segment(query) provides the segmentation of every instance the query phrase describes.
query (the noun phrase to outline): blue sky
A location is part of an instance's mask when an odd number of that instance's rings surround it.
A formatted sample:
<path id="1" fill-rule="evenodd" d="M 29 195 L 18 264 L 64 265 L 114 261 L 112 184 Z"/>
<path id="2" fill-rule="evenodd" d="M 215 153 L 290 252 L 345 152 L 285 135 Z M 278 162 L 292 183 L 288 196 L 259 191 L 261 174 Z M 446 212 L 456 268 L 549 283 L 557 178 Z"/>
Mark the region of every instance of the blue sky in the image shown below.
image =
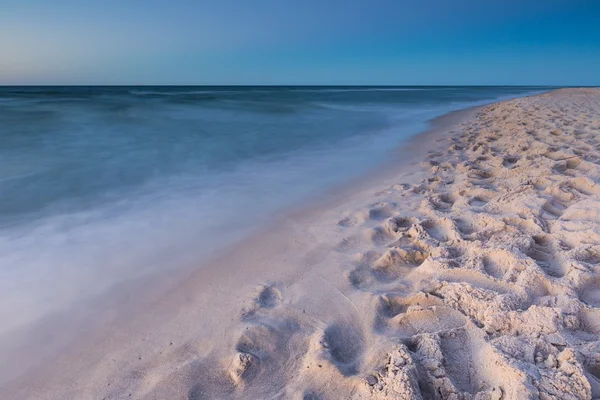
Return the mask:
<path id="1" fill-rule="evenodd" d="M 144 0 L 3 0 L 0 4 L 0 84 L 518 84 L 549 85 L 600 85 L 600 1 L 592 0 L 312 0 L 296 1 L 274 0 Z"/>

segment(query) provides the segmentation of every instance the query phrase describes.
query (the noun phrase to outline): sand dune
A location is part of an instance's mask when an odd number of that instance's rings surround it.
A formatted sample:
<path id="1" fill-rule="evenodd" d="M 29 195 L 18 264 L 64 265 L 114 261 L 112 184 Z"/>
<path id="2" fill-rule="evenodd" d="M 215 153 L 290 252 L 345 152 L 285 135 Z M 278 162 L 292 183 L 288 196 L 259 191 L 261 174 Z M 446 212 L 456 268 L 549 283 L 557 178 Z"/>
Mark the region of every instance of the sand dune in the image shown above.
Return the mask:
<path id="1" fill-rule="evenodd" d="M 329 207 L 279 221 L 279 227 L 256 241 L 247 242 L 214 263 L 215 274 L 201 270 L 137 319 L 107 331 L 84 352 L 66 351 L 51 368 L 43 367 L 8 385 L 2 398 L 153 399 L 559 399 L 600 399 L 600 184 L 600 89 L 565 89 L 482 107 L 460 123 L 424 136 L 412 145 L 412 161 L 397 170 L 392 164 L 368 185 Z"/>

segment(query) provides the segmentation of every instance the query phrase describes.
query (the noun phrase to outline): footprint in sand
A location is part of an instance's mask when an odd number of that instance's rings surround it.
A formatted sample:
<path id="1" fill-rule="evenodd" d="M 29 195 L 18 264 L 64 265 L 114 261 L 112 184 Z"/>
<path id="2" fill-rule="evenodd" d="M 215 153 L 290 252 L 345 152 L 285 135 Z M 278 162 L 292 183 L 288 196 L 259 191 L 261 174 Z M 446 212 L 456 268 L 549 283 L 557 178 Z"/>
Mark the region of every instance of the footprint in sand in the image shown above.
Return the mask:
<path id="1" fill-rule="evenodd" d="M 592 307 L 600 307 L 600 277 L 596 277 L 589 280 L 579 289 L 579 297 L 581 301 L 588 305 Z"/>
<path id="2" fill-rule="evenodd" d="M 260 307 L 267 308 L 272 308 L 276 306 L 281 302 L 282 298 L 281 292 L 273 285 L 264 286 L 260 292 L 256 300 Z"/>
<path id="3" fill-rule="evenodd" d="M 595 387 L 600 389 L 600 357 L 594 356 L 586 359 L 584 363 L 584 367 L 585 367 L 587 372 L 591 375 L 594 381 Z M 600 349 L 597 350 L 600 352 Z"/>
<path id="4" fill-rule="evenodd" d="M 553 170 L 561 174 L 565 175 L 574 176 L 574 170 L 581 164 L 582 160 L 578 157 L 573 157 L 566 160 L 562 160 L 554 165 Z"/>
<path id="5" fill-rule="evenodd" d="M 600 249 L 596 248 L 579 248 L 574 254 L 573 258 L 578 261 L 586 264 L 589 266 L 595 266 L 600 264 Z"/>
<path id="6" fill-rule="evenodd" d="M 345 217 L 338 222 L 338 225 L 344 227 L 350 227 L 358 225 L 363 223 L 368 220 L 368 216 L 366 212 L 355 212 Z"/>
<path id="7" fill-rule="evenodd" d="M 374 220 L 384 220 L 394 215 L 395 207 L 397 207 L 393 204 L 387 203 L 382 203 L 369 210 L 369 219 Z"/>
<path id="8" fill-rule="evenodd" d="M 404 231 L 410 228 L 415 224 L 418 223 L 418 219 L 413 217 L 393 217 L 386 221 L 386 226 L 391 232 L 398 233 Z"/>
<path id="9" fill-rule="evenodd" d="M 249 353 L 243 352 L 239 352 L 234 355 L 234 359 L 228 369 L 229 375 L 231 379 L 235 385 L 239 385 L 246 381 L 251 380 L 253 374 L 252 370 L 257 368 L 258 359 L 253 355 Z"/>
<path id="10" fill-rule="evenodd" d="M 268 379 L 272 382 L 285 382 L 294 371 L 296 367 L 301 361 L 291 356 L 304 352 L 306 345 L 304 332 L 298 320 L 291 318 L 277 318 L 263 317 L 255 320 L 244 327 L 235 347 L 235 353 L 227 371 L 233 383 L 237 385 L 244 385 L 256 380 Z M 281 365 L 288 365 L 287 369 L 282 369 Z"/>
<path id="11" fill-rule="evenodd" d="M 541 215 L 550 219 L 556 219 L 560 217 L 563 213 L 567 206 L 556 197 L 552 197 L 551 199 L 547 201 L 543 204 L 542 209 L 545 213 Z"/>
<path id="12" fill-rule="evenodd" d="M 423 292 L 407 295 L 392 292 L 379 296 L 375 311 L 374 327 L 379 333 L 387 330 L 391 332 L 397 332 L 398 328 L 398 320 L 407 312 L 409 308 L 415 306 L 428 308 L 434 306 L 442 306 L 444 305 L 441 299 L 431 294 Z"/>
<path id="13" fill-rule="evenodd" d="M 472 171 L 467 174 L 468 178 L 472 179 L 474 184 L 477 184 L 484 183 L 493 178 L 493 174 L 491 171 L 487 171 L 482 169 L 472 169 Z"/>
<path id="14" fill-rule="evenodd" d="M 469 236 L 473 234 L 476 230 L 473 223 L 471 222 L 466 218 L 457 218 L 453 220 L 453 221 L 455 225 L 456 229 L 460 234 L 463 240 L 470 240 Z"/>
<path id="15" fill-rule="evenodd" d="M 435 240 L 441 242 L 446 242 L 452 239 L 456 239 L 455 231 L 453 230 L 453 226 L 452 220 L 446 219 L 438 220 L 428 219 L 421 222 L 421 225 L 426 232 Z"/>
<path id="16" fill-rule="evenodd" d="M 482 260 L 484 271 L 489 275 L 497 279 L 502 279 L 508 271 L 512 269 L 512 267 L 518 263 L 518 260 L 509 252 L 505 250 L 496 250 L 490 252 L 483 257 Z"/>
<path id="17" fill-rule="evenodd" d="M 429 200 L 434 210 L 446 213 L 451 211 L 452 207 L 456 201 L 456 196 L 451 193 L 443 193 L 438 195 L 432 196 Z"/>
<path id="18" fill-rule="evenodd" d="M 473 337 L 463 328 L 458 328 L 443 333 L 423 334 L 416 337 L 410 342 L 409 347 L 412 351 L 418 364 L 429 367 L 420 370 L 419 385 L 425 398 L 434 398 L 438 399 L 451 398 L 471 398 L 481 390 L 481 382 L 478 378 L 478 361 L 474 354 L 474 349 L 483 347 L 483 343 Z M 484 385 L 489 388 L 494 385 Z"/>
<path id="19" fill-rule="evenodd" d="M 323 400 L 323 398 L 318 392 L 311 390 L 306 390 L 302 395 L 302 400 Z"/>
<path id="20" fill-rule="evenodd" d="M 503 158 L 503 166 L 506 168 L 514 168 L 516 163 L 520 160 L 520 157 L 518 156 L 512 155 L 508 155 Z"/>
<path id="21" fill-rule="evenodd" d="M 429 255 L 425 250 L 415 247 L 409 248 L 395 248 L 388 250 L 378 259 L 374 262 L 371 268 L 374 276 L 378 281 L 389 282 L 397 279 L 404 274 L 408 273 L 411 269 L 420 265 L 426 260 Z"/>
<path id="22" fill-rule="evenodd" d="M 470 206 L 480 208 L 486 205 L 490 200 L 487 196 L 481 195 L 477 195 L 468 200 L 468 203 Z"/>
<path id="23" fill-rule="evenodd" d="M 595 335 L 600 334 L 600 308 L 594 307 L 596 308 L 591 308 L 583 310 L 583 311 L 580 315 L 580 324 L 584 331 L 590 334 Z"/>
<path id="24" fill-rule="evenodd" d="M 551 237 L 548 235 L 541 235 L 532 237 L 532 243 L 526 252 L 526 255 L 534 259 L 544 272 L 550 276 L 560 278 L 564 276 L 566 272 L 566 267 L 563 262 L 557 259 L 557 255 L 553 247 L 553 243 Z"/>
<path id="25" fill-rule="evenodd" d="M 374 245 L 379 246 L 386 245 L 396 237 L 396 233 L 392 231 L 386 226 L 378 226 L 373 228 L 368 229 L 364 234 L 365 239 Z"/>
<path id="26" fill-rule="evenodd" d="M 441 351 L 444 357 L 444 364 L 448 377 L 457 389 L 463 392 L 476 394 L 476 388 L 473 376 L 475 372 L 473 368 L 474 361 L 473 348 L 475 345 L 467 333 L 464 329 L 460 329 L 455 332 L 446 333 L 441 335 L 440 345 Z"/>
<path id="27" fill-rule="evenodd" d="M 385 251 L 382 255 L 376 256 L 372 253 L 367 254 L 366 257 L 361 257 L 358 266 L 348 273 L 348 279 L 355 288 L 362 289 L 371 286 L 377 282 L 382 283 L 388 283 L 396 281 L 411 270 L 420 265 L 426 260 L 429 254 L 426 250 L 415 244 L 403 247 L 394 247 Z"/>
<path id="28" fill-rule="evenodd" d="M 343 375 L 348 376 L 356 375 L 360 369 L 365 341 L 363 333 L 356 327 L 350 324 L 343 322 L 337 322 L 330 325 L 325 329 L 321 343 L 327 354 L 329 359 Z"/>

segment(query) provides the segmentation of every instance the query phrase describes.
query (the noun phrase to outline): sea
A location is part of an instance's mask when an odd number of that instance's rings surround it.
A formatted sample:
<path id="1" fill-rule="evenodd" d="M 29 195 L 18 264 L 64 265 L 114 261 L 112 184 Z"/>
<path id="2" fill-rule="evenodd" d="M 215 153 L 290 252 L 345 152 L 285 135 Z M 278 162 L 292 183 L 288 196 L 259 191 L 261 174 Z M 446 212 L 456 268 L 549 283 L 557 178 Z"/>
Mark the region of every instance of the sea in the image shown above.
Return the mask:
<path id="1" fill-rule="evenodd" d="M 451 111 L 548 90 L 548 87 L 489 87 L 411 86 L 401 87 L 219 86 L 19 87 L 0 87 L 0 322 L 0 336 L 98 296 L 128 282 L 159 273 L 177 273 L 178 269 L 195 264 L 265 226 L 274 214 L 305 204 L 377 167 L 382 161 L 398 156 L 397 149 L 405 141 L 426 129 L 431 119 Z"/>

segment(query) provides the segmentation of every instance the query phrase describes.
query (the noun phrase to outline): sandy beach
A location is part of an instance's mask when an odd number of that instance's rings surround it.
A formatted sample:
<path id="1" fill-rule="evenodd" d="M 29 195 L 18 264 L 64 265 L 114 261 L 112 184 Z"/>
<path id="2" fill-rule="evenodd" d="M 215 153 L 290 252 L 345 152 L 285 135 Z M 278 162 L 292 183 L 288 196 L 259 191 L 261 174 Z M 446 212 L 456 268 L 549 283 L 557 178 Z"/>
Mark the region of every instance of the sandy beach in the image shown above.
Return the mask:
<path id="1" fill-rule="evenodd" d="M 208 264 L 185 276 L 140 284 L 141 288 L 111 302 L 124 302 L 121 315 L 101 312 L 85 317 L 88 328 L 65 336 L 76 338 L 41 357 L 39 364 L 0 387 L 1 399 L 479 399 L 600 399 L 600 184 L 600 89 L 562 89 L 451 114 L 434 122 L 432 130 L 415 138 L 398 152 L 398 160 L 383 165 L 370 176 L 341 189 L 313 207 L 273 218 L 270 228 L 222 252 Z M 46 330 L 39 330 L 36 346 L 43 349 Z"/>

